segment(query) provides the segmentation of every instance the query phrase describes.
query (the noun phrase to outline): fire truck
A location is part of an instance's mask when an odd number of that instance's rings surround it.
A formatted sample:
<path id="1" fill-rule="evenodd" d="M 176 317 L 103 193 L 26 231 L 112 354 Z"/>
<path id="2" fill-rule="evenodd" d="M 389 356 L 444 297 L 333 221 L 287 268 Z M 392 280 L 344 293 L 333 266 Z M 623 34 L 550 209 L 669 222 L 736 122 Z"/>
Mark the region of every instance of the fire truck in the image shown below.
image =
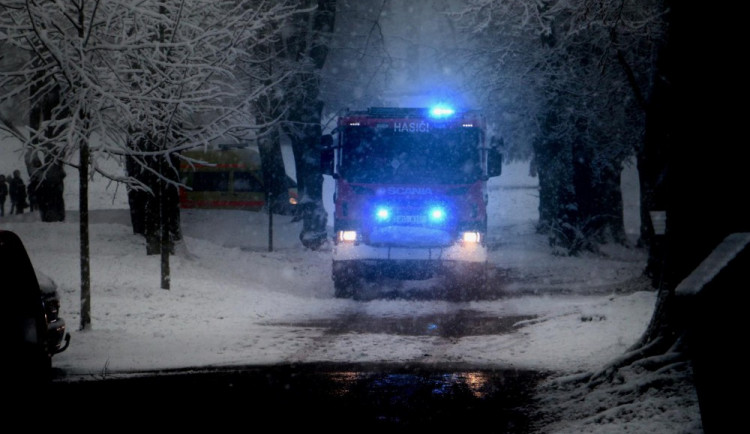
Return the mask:
<path id="1" fill-rule="evenodd" d="M 460 296 L 475 296 L 487 286 L 487 249 L 486 245 L 488 196 L 486 184 L 488 178 L 501 175 L 502 155 L 499 148 L 488 145 L 483 117 L 479 111 L 459 111 L 443 106 L 431 108 L 401 108 L 375 107 L 360 111 L 350 111 L 341 116 L 332 134 L 325 136 L 321 162 L 323 171 L 334 179 L 334 230 L 332 272 L 336 298 L 355 298 L 366 283 L 383 277 L 404 280 L 423 280 L 442 276 L 452 283 L 448 290 Z"/>

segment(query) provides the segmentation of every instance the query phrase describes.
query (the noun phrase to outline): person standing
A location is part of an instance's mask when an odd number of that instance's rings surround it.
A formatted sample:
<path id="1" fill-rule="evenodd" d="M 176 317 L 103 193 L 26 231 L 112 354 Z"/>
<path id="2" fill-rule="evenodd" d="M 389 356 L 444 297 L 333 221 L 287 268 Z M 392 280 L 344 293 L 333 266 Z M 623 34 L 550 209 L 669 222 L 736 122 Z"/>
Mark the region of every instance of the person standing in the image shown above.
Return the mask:
<path id="1" fill-rule="evenodd" d="M 12 184 L 13 176 L 14 175 L 10 174 L 6 177 L 6 180 L 8 185 L 8 189 L 10 201 L 10 207 L 9 214 L 11 215 L 15 213 L 16 197 L 15 199 L 16 193 L 14 189 L 13 191 Z"/>
<path id="2" fill-rule="evenodd" d="M 24 209 L 27 205 L 26 202 L 27 196 L 26 187 L 21 177 L 19 169 L 13 172 L 13 177 L 9 183 L 9 192 L 11 200 L 11 213 L 20 214 L 24 213 Z"/>
<path id="3" fill-rule="evenodd" d="M 0 174 L 0 217 L 4 216 L 4 209 L 6 197 L 8 194 L 8 186 L 5 179 L 5 175 Z"/>

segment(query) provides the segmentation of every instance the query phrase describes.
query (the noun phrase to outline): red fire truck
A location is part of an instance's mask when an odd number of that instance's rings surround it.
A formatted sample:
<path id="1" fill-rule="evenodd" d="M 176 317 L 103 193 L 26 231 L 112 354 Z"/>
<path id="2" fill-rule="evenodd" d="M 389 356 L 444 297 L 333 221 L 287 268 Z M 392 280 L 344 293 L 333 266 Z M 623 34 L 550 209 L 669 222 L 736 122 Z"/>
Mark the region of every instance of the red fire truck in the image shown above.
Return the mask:
<path id="1" fill-rule="evenodd" d="M 335 179 L 334 202 L 335 206 L 333 228 L 335 232 L 332 271 L 336 297 L 357 297 L 366 282 L 384 277 L 408 280 L 421 280 L 442 276 L 448 277 L 451 292 L 460 296 L 474 295 L 485 288 L 487 277 L 487 251 L 485 243 L 488 198 L 486 180 L 501 173 L 502 155 L 499 149 L 488 146 L 483 116 L 477 111 L 458 111 L 445 107 L 429 108 L 378 108 L 349 112 L 340 117 L 332 135 L 325 137 L 322 158 L 323 171 Z"/>

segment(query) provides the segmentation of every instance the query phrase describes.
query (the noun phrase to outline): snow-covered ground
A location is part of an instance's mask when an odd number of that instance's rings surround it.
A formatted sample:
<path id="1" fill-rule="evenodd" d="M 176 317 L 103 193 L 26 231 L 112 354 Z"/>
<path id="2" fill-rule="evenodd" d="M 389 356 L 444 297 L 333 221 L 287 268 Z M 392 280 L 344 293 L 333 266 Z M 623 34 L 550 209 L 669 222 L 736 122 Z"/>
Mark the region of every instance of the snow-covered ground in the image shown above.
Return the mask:
<path id="1" fill-rule="evenodd" d="M 298 243 L 299 224 L 284 216 L 274 216 L 274 251 L 268 251 L 267 215 L 237 211 L 182 210 L 184 240 L 171 260 L 171 290 L 160 289 L 160 257 L 147 255 L 143 238 L 131 232 L 125 190 L 95 177 L 90 192 L 91 223 L 92 329 L 79 332 L 80 283 L 78 233 L 77 173 L 69 168 L 66 180 L 66 222 L 42 224 L 35 213 L 0 218 L 0 228 L 17 232 L 25 243 L 35 268 L 55 281 L 62 298 L 62 313 L 73 337 L 69 349 L 53 358 L 53 365 L 71 375 L 112 375 L 133 370 L 218 365 L 327 361 L 415 363 L 449 361 L 471 366 L 547 370 L 555 375 L 542 387 L 544 404 L 565 419 L 551 422 L 546 432 L 625 432 L 700 433 L 702 428 L 689 368 L 657 374 L 633 366 L 621 371 L 621 383 L 584 394 L 559 380 L 603 368 L 633 345 L 645 329 L 652 314 L 656 295 L 641 276 L 646 252 L 632 247 L 608 245 L 600 253 L 569 257 L 552 255 L 545 238 L 534 233 L 538 201 L 537 179 L 528 175 L 528 163 L 506 164 L 503 175 L 490 182 L 489 240 L 492 246 L 491 261 L 504 271 L 504 296 L 499 299 L 460 303 L 436 300 L 380 299 L 361 301 L 334 298 L 330 270 L 330 250 L 309 251 Z M 521 317 L 509 333 L 447 339 L 428 333 L 413 335 L 351 332 L 323 339 L 325 328 L 299 325 L 352 312 L 387 319 L 409 318 L 468 310 L 487 317 Z M 637 233 L 637 183 L 631 166 L 624 173 L 626 224 L 631 235 Z M 27 176 L 10 142 L 0 142 L 0 174 L 19 168 Z M 656 375 L 670 375 L 670 385 L 635 393 Z M 330 196 L 330 179 L 325 183 Z"/>

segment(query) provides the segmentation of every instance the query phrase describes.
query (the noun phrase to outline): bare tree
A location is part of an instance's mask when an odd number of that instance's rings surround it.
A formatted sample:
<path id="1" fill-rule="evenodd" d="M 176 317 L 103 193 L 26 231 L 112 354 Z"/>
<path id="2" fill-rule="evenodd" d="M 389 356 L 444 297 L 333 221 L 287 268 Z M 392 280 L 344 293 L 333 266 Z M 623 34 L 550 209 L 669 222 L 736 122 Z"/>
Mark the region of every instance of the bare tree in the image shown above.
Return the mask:
<path id="1" fill-rule="evenodd" d="M 323 205 L 323 176 L 320 170 L 319 160 L 322 131 L 321 127 L 323 103 L 320 97 L 320 75 L 329 52 L 328 43 L 334 29 L 336 0 L 311 0 L 307 3 L 316 5 L 315 12 L 298 17 L 294 23 L 293 32 L 287 39 L 287 46 L 291 49 L 286 54 L 294 54 L 295 61 L 304 66 L 301 72 L 292 76 L 293 88 L 298 89 L 293 95 L 289 112 L 285 120 L 284 127 L 291 140 L 295 154 L 299 156 L 295 161 L 296 165 L 303 223 L 299 238 L 304 246 L 315 249 L 324 243 L 327 238 L 327 214 Z"/>
<path id="2" fill-rule="evenodd" d="M 663 5 L 657 0 L 608 2 L 578 1 L 508 1 L 476 0 L 457 17 L 479 44 L 467 51 L 478 75 L 475 82 L 481 83 L 486 106 L 495 108 L 494 119 L 512 155 L 525 156 L 534 155 L 540 179 L 540 229 L 548 233 L 552 244 L 561 248 L 564 253 L 574 254 L 583 249 L 595 250 L 598 242 L 624 241 L 624 231 L 619 176 L 625 161 L 642 145 L 645 122 L 644 98 L 649 94 L 654 67 L 656 48 L 663 35 Z"/>
<path id="3" fill-rule="evenodd" d="M 321 120 L 323 105 L 320 95 L 321 72 L 326 61 L 330 37 L 333 31 L 336 5 L 336 0 L 283 1 L 293 6 L 295 13 L 278 24 L 279 33 L 273 38 L 267 39 L 264 44 L 254 46 L 255 57 L 239 64 L 250 86 L 263 85 L 267 91 L 255 101 L 255 113 L 257 124 L 266 126 L 257 135 L 264 168 L 264 178 L 272 193 L 277 194 L 285 188 L 285 175 L 280 150 L 280 139 L 282 132 L 290 139 L 295 158 L 297 182 L 300 199 L 297 206 L 303 223 L 300 240 L 307 248 L 316 249 L 325 242 L 327 234 L 326 223 L 327 218 L 322 199 L 322 187 L 323 181 L 318 162 L 321 136 Z M 284 77 L 278 81 L 271 77 Z M 281 118 L 281 124 L 275 124 Z"/>
<path id="4" fill-rule="evenodd" d="M 693 280 L 691 273 L 728 235 L 749 230 L 748 210 L 736 199 L 749 185 L 743 169 L 748 152 L 731 137 L 741 136 L 741 115 L 730 102 L 744 83 L 738 59 L 733 55 L 741 41 L 741 17 L 687 2 L 635 1 L 603 2 L 581 1 L 474 1 L 471 16 L 476 29 L 495 36 L 500 49 L 485 48 L 503 75 L 510 74 L 509 82 L 531 85 L 530 99 L 543 106 L 524 106 L 522 102 L 509 97 L 507 108 L 523 108 L 537 120 L 535 157 L 565 161 L 564 167 L 555 167 L 550 160 L 539 168 L 552 176 L 539 182 L 562 185 L 562 203 L 580 207 L 581 184 L 574 179 L 582 174 L 575 165 L 576 145 L 583 140 L 584 161 L 592 161 L 589 152 L 602 154 L 605 165 L 615 168 L 623 156 L 637 154 L 641 184 L 642 214 L 641 243 L 650 245 L 647 273 L 659 294 L 650 323 L 638 342 L 604 368 L 562 380 L 555 385 L 568 391 L 572 400 L 583 399 L 602 384 L 618 384 L 620 375 L 627 375 L 626 367 L 659 373 L 660 379 L 630 391 L 636 399 L 648 388 L 668 388 L 675 374 L 692 376 L 699 396 L 703 426 L 707 433 L 731 430 L 732 403 L 722 386 L 732 382 L 737 371 L 726 368 L 726 361 L 742 358 L 733 348 L 741 329 L 731 291 L 747 282 L 746 274 L 740 271 L 747 262 L 746 251 L 725 264 L 711 263 L 716 275 L 697 274 Z M 647 213 L 656 209 L 667 212 L 666 232 L 656 234 Z M 698 284 L 701 294 L 678 301 L 675 291 L 683 282 L 693 289 Z M 512 86 L 489 86 L 490 94 L 512 93 Z M 546 194 L 555 193 L 555 185 L 548 186 Z M 548 219 L 560 219 L 553 209 Z M 541 406 L 548 415 L 556 410 Z M 541 198 L 553 202 L 560 198 Z"/>
<path id="5" fill-rule="evenodd" d="M 396 60 L 390 51 L 386 41 L 385 29 L 383 21 L 392 5 L 391 0 L 380 0 L 372 2 L 365 2 L 353 0 L 338 0 L 336 8 L 336 26 L 330 41 L 330 48 L 321 79 L 321 97 L 325 102 L 323 128 L 329 131 L 335 119 L 344 108 L 363 108 L 369 106 L 383 105 L 388 82 L 392 79 Z"/>
<path id="6" fill-rule="evenodd" d="M 181 150 L 202 146 L 231 132 L 255 127 L 252 122 L 252 103 L 265 89 L 258 88 L 247 91 L 236 86 L 234 64 L 239 57 L 253 57 L 248 48 L 267 39 L 273 23 L 286 19 L 292 12 L 287 6 L 263 1 L 145 0 L 136 4 L 126 1 L 5 1 L 0 4 L 0 29 L 5 42 L 26 60 L 19 68 L 2 72 L 0 88 L 6 89 L 0 100 L 31 101 L 30 105 L 41 104 L 46 114 L 37 126 L 24 129 L 10 128 L 31 153 L 40 153 L 53 162 L 66 164 L 79 170 L 80 189 L 81 275 L 81 329 L 90 328 L 90 272 L 89 267 L 87 182 L 94 172 L 160 198 L 158 190 L 175 189 L 179 184 L 175 162 Z M 158 180 L 154 185 L 136 177 L 108 172 L 97 163 L 102 158 L 123 158 L 127 156 L 134 166 Z M 168 254 L 164 256 L 164 246 L 169 240 L 164 221 L 164 206 L 159 206 L 161 221 L 162 258 L 162 287 L 169 288 Z M 146 147 L 134 147 L 133 143 L 146 143 Z"/>
<path id="7" fill-rule="evenodd" d="M 287 204 L 282 202 L 288 187 L 286 180 L 286 168 L 282 157 L 281 142 L 283 133 L 281 121 L 289 115 L 290 108 L 299 93 L 304 91 L 295 86 L 293 76 L 307 72 L 304 56 L 296 51 L 297 47 L 290 46 L 289 40 L 300 31 L 293 26 L 295 22 L 315 12 L 315 5 L 294 1 L 284 1 L 287 5 L 295 10 L 296 14 L 274 24 L 275 28 L 268 32 L 271 37 L 252 47 L 253 57 L 240 59 L 237 63 L 239 80 L 249 89 L 261 87 L 266 90 L 252 103 L 255 121 L 259 128 L 253 131 L 253 140 L 257 141 L 263 174 L 263 182 L 269 200 L 268 207 L 270 213 L 288 213 Z M 244 140 L 240 136 L 236 140 Z"/>

